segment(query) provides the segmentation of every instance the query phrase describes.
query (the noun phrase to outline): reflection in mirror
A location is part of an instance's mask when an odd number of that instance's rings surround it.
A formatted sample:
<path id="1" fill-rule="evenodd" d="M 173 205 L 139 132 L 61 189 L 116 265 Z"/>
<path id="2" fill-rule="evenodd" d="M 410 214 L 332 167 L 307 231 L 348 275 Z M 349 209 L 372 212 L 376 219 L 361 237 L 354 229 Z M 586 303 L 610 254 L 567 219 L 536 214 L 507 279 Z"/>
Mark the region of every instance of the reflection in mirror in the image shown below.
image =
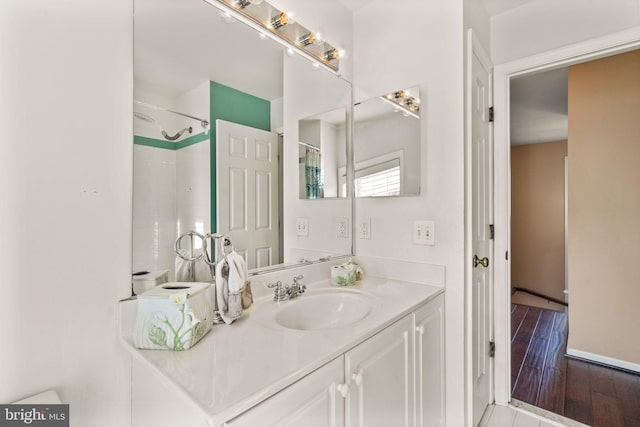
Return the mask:
<path id="1" fill-rule="evenodd" d="M 346 169 L 346 108 L 341 108 L 299 120 L 298 125 L 300 178 L 299 179 L 299 195 L 301 199 L 318 199 L 325 198 L 346 197 L 346 181 L 339 176 L 339 171 Z"/>
<path id="2" fill-rule="evenodd" d="M 420 190 L 420 99 L 418 86 L 370 99 L 354 105 L 354 152 L 355 174 L 354 184 L 356 197 L 373 197 L 418 195 Z"/>
<path id="3" fill-rule="evenodd" d="M 188 231 L 225 233 L 231 236 L 236 251 L 244 256 L 250 270 L 296 262 L 295 255 L 290 256 L 295 224 L 284 223 L 283 212 L 294 212 L 290 204 L 298 201 L 297 187 L 283 191 L 283 170 L 298 170 L 298 156 L 287 155 L 286 143 L 297 147 L 295 132 L 291 131 L 292 142 L 282 136 L 287 130 L 287 115 L 294 115 L 294 111 L 285 112 L 285 82 L 283 78 L 283 47 L 270 40 L 261 40 L 255 31 L 241 23 L 221 16 L 220 11 L 203 1 L 157 0 L 135 0 L 134 98 L 134 159 L 133 271 L 168 271 L 168 281 L 182 280 L 184 266 L 177 260 L 174 245 L 177 238 Z M 304 241 L 322 253 L 335 250 L 337 244 L 326 238 L 318 241 L 311 235 Z M 327 71 L 308 66 L 308 79 L 319 79 L 326 73 L 338 85 L 342 82 Z M 196 280 L 211 280 L 208 268 L 196 269 Z M 191 251 L 201 250 L 201 243 L 197 238 Z M 337 214 L 350 218 L 350 209 Z M 323 108 L 345 108 L 340 103 Z"/>

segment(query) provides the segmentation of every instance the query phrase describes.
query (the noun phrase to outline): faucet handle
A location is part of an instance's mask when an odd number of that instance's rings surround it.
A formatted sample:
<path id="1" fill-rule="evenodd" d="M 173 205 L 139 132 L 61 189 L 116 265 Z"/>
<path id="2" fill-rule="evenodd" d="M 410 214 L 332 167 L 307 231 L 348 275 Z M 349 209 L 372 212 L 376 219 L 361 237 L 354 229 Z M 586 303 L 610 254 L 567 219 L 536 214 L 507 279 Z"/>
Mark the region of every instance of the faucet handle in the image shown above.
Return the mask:
<path id="1" fill-rule="evenodd" d="M 297 287 L 298 289 L 298 293 L 302 293 L 306 290 L 306 286 L 304 283 L 300 283 L 300 282 L 304 277 L 303 275 L 299 275 L 294 277 L 292 286 Z"/>
<path id="2" fill-rule="evenodd" d="M 280 281 L 276 281 L 278 282 L 268 284 L 267 287 L 270 288 L 276 288 L 276 290 L 280 289 L 282 286 L 282 282 Z"/>
<path id="3" fill-rule="evenodd" d="M 283 286 L 282 282 L 280 281 L 276 281 L 278 282 L 272 283 L 267 285 L 268 288 L 275 288 L 274 295 L 274 301 L 283 301 L 287 299 L 288 298 L 287 291 Z"/>

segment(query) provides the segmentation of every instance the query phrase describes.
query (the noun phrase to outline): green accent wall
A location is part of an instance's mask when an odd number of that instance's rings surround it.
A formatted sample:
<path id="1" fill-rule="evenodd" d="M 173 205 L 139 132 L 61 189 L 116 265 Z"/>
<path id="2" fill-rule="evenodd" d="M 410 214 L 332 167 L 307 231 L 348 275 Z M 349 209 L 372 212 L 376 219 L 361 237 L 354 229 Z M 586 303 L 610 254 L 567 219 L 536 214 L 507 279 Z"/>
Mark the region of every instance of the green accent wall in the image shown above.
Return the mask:
<path id="1" fill-rule="evenodd" d="M 174 150 L 178 150 L 203 141 L 209 140 L 209 135 L 203 132 L 178 141 L 170 141 L 163 139 L 157 139 L 134 135 L 134 144 L 164 149 Z"/>
<path id="2" fill-rule="evenodd" d="M 217 186 L 216 155 L 216 120 L 223 120 L 268 131 L 270 131 L 271 114 L 269 101 L 218 83 L 210 81 L 210 117 L 212 141 L 210 162 L 211 166 L 210 176 L 211 180 L 211 224 L 212 232 L 217 232 L 217 209 L 216 190 Z"/>

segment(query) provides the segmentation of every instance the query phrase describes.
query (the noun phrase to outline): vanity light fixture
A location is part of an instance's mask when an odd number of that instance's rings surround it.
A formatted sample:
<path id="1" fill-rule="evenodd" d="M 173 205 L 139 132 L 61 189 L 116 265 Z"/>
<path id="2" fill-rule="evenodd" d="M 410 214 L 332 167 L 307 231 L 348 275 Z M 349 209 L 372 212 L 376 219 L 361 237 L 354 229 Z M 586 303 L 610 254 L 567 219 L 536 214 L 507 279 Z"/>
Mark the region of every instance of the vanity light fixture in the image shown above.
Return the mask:
<path id="1" fill-rule="evenodd" d="M 402 111 L 404 116 L 411 116 L 418 119 L 420 112 L 420 99 L 411 95 L 408 90 L 402 90 L 400 91 L 392 92 L 379 98 L 391 106 L 392 106 L 395 112 Z"/>
<path id="2" fill-rule="evenodd" d="M 261 38 L 268 37 L 294 52 L 299 54 L 319 66 L 339 76 L 339 59 L 344 55 L 344 51 L 333 46 L 322 39 L 318 33 L 314 33 L 297 22 L 293 13 L 281 11 L 264 0 L 202 0 L 259 32 Z"/>

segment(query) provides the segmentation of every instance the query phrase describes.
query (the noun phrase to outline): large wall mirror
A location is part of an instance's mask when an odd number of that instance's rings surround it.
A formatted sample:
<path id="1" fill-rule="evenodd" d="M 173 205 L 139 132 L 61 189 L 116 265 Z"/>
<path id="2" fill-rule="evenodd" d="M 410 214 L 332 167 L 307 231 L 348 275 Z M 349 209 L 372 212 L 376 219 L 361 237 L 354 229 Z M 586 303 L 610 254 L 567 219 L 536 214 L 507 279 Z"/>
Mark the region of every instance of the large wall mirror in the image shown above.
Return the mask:
<path id="1" fill-rule="evenodd" d="M 175 239 L 187 232 L 218 232 L 231 236 L 235 250 L 244 256 L 252 272 L 351 253 L 351 239 L 336 234 L 336 224 L 351 220 L 351 205 L 347 199 L 299 200 L 300 144 L 298 122 L 319 112 L 342 110 L 342 131 L 351 100 L 351 85 L 328 71 L 314 67 L 307 59 L 285 56 L 282 46 L 270 40 L 262 40 L 256 31 L 222 14 L 214 7 L 201 0 L 135 0 L 134 93 L 134 171 L 133 271 L 169 270 L 169 280 L 176 280 Z M 336 159 L 345 160 L 347 143 L 334 147 Z M 302 217 L 309 225 L 305 235 L 299 234 L 295 226 Z"/>
<path id="2" fill-rule="evenodd" d="M 420 165 L 421 127 L 420 96 L 418 87 L 411 87 L 375 97 L 356 104 L 354 110 L 354 152 L 355 174 L 354 180 L 355 196 L 359 198 L 365 197 L 411 196 L 420 194 Z"/>

